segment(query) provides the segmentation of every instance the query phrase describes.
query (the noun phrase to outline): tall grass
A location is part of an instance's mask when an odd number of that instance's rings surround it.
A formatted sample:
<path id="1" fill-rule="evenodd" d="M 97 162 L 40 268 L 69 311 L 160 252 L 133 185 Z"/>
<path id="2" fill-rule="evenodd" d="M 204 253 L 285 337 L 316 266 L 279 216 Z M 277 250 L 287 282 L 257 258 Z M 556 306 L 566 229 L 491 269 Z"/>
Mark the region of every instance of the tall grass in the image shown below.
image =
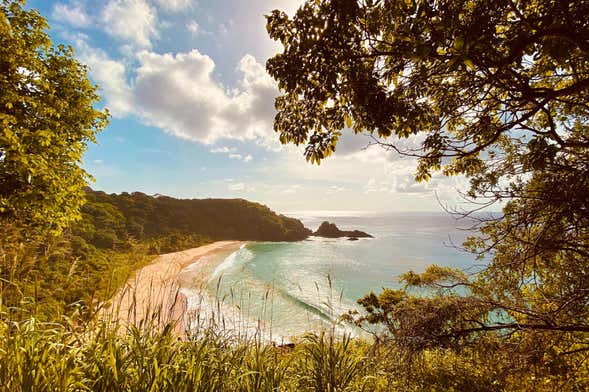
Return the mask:
<path id="1" fill-rule="evenodd" d="M 173 293 L 174 287 L 161 287 L 162 292 L 155 293 L 154 298 L 171 298 L 168 302 L 141 304 L 132 293 L 123 293 L 133 305 L 122 315 L 120 299 L 102 312 L 94 320 L 84 323 L 77 318 L 64 318 L 55 323 L 42 322 L 34 318 L 22 321 L 9 318 L 13 312 L 0 313 L 0 391 L 289 391 L 326 391 L 375 390 L 355 387 L 369 384 L 364 379 L 368 371 L 364 358 L 369 346 L 366 342 L 354 342 L 347 336 L 335 337 L 335 323 L 327 333 L 302 337 L 292 346 L 278 346 L 267 339 L 261 330 L 249 332 L 245 321 L 241 319 L 226 319 L 222 310 L 221 300 L 206 305 L 213 308 L 204 313 L 211 319 L 195 323 L 187 320 L 194 327 L 189 333 L 178 335 L 178 323 L 170 309 L 176 305 L 179 293 Z M 231 298 L 231 303 L 237 303 L 247 316 L 249 297 Z"/>
<path id="2" fill-rule="evenodd" d="M 366 384 L 361 379 L 367 374 L 363 359 L 367 346 L 352 343 L 349 339 L 340 340 L 322 335 L 304 338 L 294 349 L 280 347 L 254 339 L 246 340 L 211 330 L 189 340 L 179 340 L 173 333 L 172 323 L 163 329 L 130 326 L 124 334 L 111 325 L 102 322 L 80 328 L 70 323 L 56 324 L 41 323 L 32 319 L 24 322 L 0 322 L 0 384 L 3 391 L 248 391 L 347 391 L 352 386 Z"/>
<path id="3" fill-rule="evenodd" d="M 489 346 L 488 352 L 477 352 L 466 348 L 461 352 L 438 349 L 410 355 L 399 350 L 392 341 L 376 345 L 360 339 L 326 333 L 308 335 L 298 339 L 292 347 L 280 347 L 255 337 L 245 338 L 217 328 L 201 329 L 198 335 L 179 340 L 171 323 L 163 327 L 146 322 L 124 327 L 103 320 L 84 325 L 66 318 L 59 323 L 46 323 L 33 318 L 23 321 L 9 321 L 0 316 L 0 391 L 248 391 L 316 391 L 335 392 L 358 391 L 516 391 L 583 391 L 583 373 L 575 379 L 535 380 L 532 374 L 522 373 L 516 378 L 509 367 L 508 353 L 499 354 Z"/>

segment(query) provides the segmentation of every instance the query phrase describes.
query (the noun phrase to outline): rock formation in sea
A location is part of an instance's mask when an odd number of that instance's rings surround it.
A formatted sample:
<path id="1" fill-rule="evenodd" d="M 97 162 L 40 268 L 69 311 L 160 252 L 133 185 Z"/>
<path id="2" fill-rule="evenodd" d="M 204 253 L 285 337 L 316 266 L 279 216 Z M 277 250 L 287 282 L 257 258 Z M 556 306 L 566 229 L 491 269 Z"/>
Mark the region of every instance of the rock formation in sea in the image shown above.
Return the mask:
<path id="1" fill-rule="evenodd" d="M 373 236 L 367 233 L 357 230 L 349 231 L 345 231 L 341 230 L 333 223 L 328 222 L 324 221 L 320 226 L 313 234 L 315 236 L 330 238 L 350 237 L 351 240 L 361 238 L 373 238 Z"/>

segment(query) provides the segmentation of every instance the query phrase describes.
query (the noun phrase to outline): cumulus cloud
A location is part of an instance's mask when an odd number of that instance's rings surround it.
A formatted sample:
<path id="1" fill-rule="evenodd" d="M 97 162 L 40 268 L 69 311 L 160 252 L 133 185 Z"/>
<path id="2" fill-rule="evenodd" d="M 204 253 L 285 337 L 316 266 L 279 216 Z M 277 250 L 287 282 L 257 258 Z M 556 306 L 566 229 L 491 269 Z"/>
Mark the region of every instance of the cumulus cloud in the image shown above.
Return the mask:
<path id="1" fill-rule="evenodd" d="M 161 128 L 177 136 L 189 139 L 193 139 L 210 143 L 215 140 L 217 135 L 225 134 L 223 117 L 219 113 L 225 105 L 228 98 L 221 86 L 213 80 L 212 75 L 215 65 L 211 58 L 194 50 L 188 53 L 170 54 L 161 55 L 151 52 L 142 52 L 139 56 L 139 66 L 135 83 L 135 91 L 141 116 L 151 124 Z"/>
<path id="2" fill-rule="evenodd" d="M 124 64 L 118 61 L 113 60 L 102 50 L 91 47 L 87 44 L 84 35 L 79 35 L 73 38 L 78 50 L 78 55 L 82 62 L 88 65 L 90 74 L 93 80 L 99 84 L 102 95 L 112 115 L 116 117 L 121 117 L 131 112 L 133 105 L 133 91 L 126 81 L 126 69 Z"/>
<path id="3" fill-rule="evenodd" d="M 220 139 L 271 141 L 275 143 L 272 130 L 272 122 L 274 114 L 273 102 L 277 92 L 274 82 L 265 72 L 264 67 L 249 55 L 244 56 L 238 64 L 237 70 L 241 77 L 236 89 L 228 89 L 214 78 L 215 63 L 210 57 L 195 50 L 186 53 L 168 54 L 159 54 L 145 50 L 137 55 L 138 66 L 129 82 L 125 80 L 125 65 L 121 62 L 110 59 L 101 50 L 93 50 L 82 42 L 82 59 L 90 65 L 93 78 L 102 86 L 107 106 L 115 116 L 131 114 L 138 116 L 146 124 L 158 127 L 178 137 L 210 144 Z"/>
<path id="4" fill-rule="evenodd" d="M 91 18 L 86 12 L 82 4 L 76 1 L 68 4 L 62 3 L 56 3 L 53 7 L 52 14 L 52 18 L 57 21 L 61 22 L 66 23 L 74 27 L 79 28 L 88 27 L 91 23 Z"/>
<path id="5" fill-rule="evenodd" d="M 152 45 L 151 40 L 158 35 L 156 26 L 157 18 L 155 11 L 145 0 L 109 0 L 102 12 L 102 20 L 106 32 L 112 36 L 141 48 L 150 48 Z"/>
<path id="6" fill-rule="evenodd" d="M 369 193 L 373 193 L 377 192 L 382 193 L 387 193 L 391 189 L 388 181 L 378 181 L 374 178 L 370 178 L 364 187 L 364 193 L 368 194 Z"/>
<path id="7" fill-rule="evenodd" d="M 378 178 L 374 177 L 370 178 L 367 183 L 363 186 L 364 193 L 399 194 L 409 195 L 415 197 L 423 197 L 435 195 L 439 200 L 450 201 L 457 201 L 459 198 L 459 193 L 465 191 L 468 186 L 468 180 L 463 176 L 457 176 L 447 177 L 438 172 L 434 173 L 432 178 L 428 182 L 416 183 L 414 177 L 414 172 L 416 163 L 415 159 L 408 159 L 399 161 L 387 163 L 384 168 L 384 175 Z"/>
<path id="8" fill-rule="evenodd" d="M 414 194 L 427 192 L 431 192 L 431 182 L 417 183 L 414 178 L 414 174 L 417 163 L 415 159 L 404 159 L 386 164 L 384 170 L 385 177 L 388 179 L 388 192 L 391 193 L 415 193 Z"/>

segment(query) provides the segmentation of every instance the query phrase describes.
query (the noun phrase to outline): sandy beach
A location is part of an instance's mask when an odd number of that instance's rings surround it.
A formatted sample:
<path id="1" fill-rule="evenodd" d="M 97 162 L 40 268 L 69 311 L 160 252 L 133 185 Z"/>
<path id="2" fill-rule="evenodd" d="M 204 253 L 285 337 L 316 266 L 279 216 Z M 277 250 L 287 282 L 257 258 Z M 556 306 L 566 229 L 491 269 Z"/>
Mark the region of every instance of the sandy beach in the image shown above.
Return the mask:
<path id="1" fill-rule="evenodd" d="M 160 255 L 151 263 L 136 272 L 112 299 L 110 308 L 104 310 L 103 317 L 118 322 L 121 326 L 134 325 L 139 327 L 147 323 L 152 327 L 164 326 L 171 321 L 175 323 L 175 333 L 179 336 L 185 336 L 186 322 L 187 299 L 180 291 L 179 275 L 185 268 L 189 267 L 193 270 L 210 270 L 210 266 L 203 264 L 212 262 L 215 258 L 210 256 L 217 252 L 230 252 L 238 249 L 245 243 L 240 241 L 219 241 L 207 245 L 178 252 Z M 200 273 L 199 279 L 205 281 L 207 277 Z"/>

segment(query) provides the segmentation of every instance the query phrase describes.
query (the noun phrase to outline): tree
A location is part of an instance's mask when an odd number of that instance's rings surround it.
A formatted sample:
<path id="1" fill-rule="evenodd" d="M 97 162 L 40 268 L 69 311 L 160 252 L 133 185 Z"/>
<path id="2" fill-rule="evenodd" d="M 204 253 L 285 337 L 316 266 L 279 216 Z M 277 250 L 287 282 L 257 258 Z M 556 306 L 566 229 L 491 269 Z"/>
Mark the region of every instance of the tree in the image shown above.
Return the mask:
<path id="1" fill-rule="evenodd" d="M 89 142 L 95 141 L 95 135 L 107 125 L 107 112 L 98 110 L 93 106 L 100 99 L 96 94 L 97 87 L 91 84 L 87 77 L 87 68 L 75 59 L 73 49 L 62 45 L 54 47 L 45 30 L 48 26 L 45 20 L 37 11 L 23 9 L 23 0 L 0 0 L 0 217 L 18 221 L 47 233 L 57 234 L 72 220 L 79 217 L 79 208 L 84 200 L 84 189 L 90 177 L 80 166 L 82 156 Z"/>
<path id="2" fill-rule="evenodd" d="M 479 209 L 503 201 L 503 213 L 499 218 L 478 219 L 479 235 L 468 240 L 465 247 L 487 260 L 487 267 L 474 277 L 434 266 L 422 274 L 409 273 L 401 277 L 408 287 L 420 286 L 434 289 L 437 295 L 423 298 L 391 291 L 361 299 L 370 314 L 359 321 L 385 322 L 397 340 L 415 348 L 470 342 L 492 332 L 507 340 L 526 341 L 528 359 L 532 347 L 543 363 L 585 355 L 589 349 L 589 25 L 589 3 L 585 1 L 517 0 L 392 0 L 388 1 L 325 0 L 305 2 L 292 18 L 277 10 L 267 16 L 269 36 L 283 44 L 283 51 L 267 61 L 267 70 L 277 81 L 283 93 L 276 101 L 277 112 L 274 127 L 283 143 L 306 144 L 306 158 L 317 163 L 335 151 L 338 139 L 345 128 L 371 134 L 380 146 L 417 158 L 416 181 L 427 181 L 435 170 L 447 175 L 465 175 L 471 180 L 468 195 Z M 400 139 L 413 138 L 420 142 L 418 149 L 403 148 Z"/>

